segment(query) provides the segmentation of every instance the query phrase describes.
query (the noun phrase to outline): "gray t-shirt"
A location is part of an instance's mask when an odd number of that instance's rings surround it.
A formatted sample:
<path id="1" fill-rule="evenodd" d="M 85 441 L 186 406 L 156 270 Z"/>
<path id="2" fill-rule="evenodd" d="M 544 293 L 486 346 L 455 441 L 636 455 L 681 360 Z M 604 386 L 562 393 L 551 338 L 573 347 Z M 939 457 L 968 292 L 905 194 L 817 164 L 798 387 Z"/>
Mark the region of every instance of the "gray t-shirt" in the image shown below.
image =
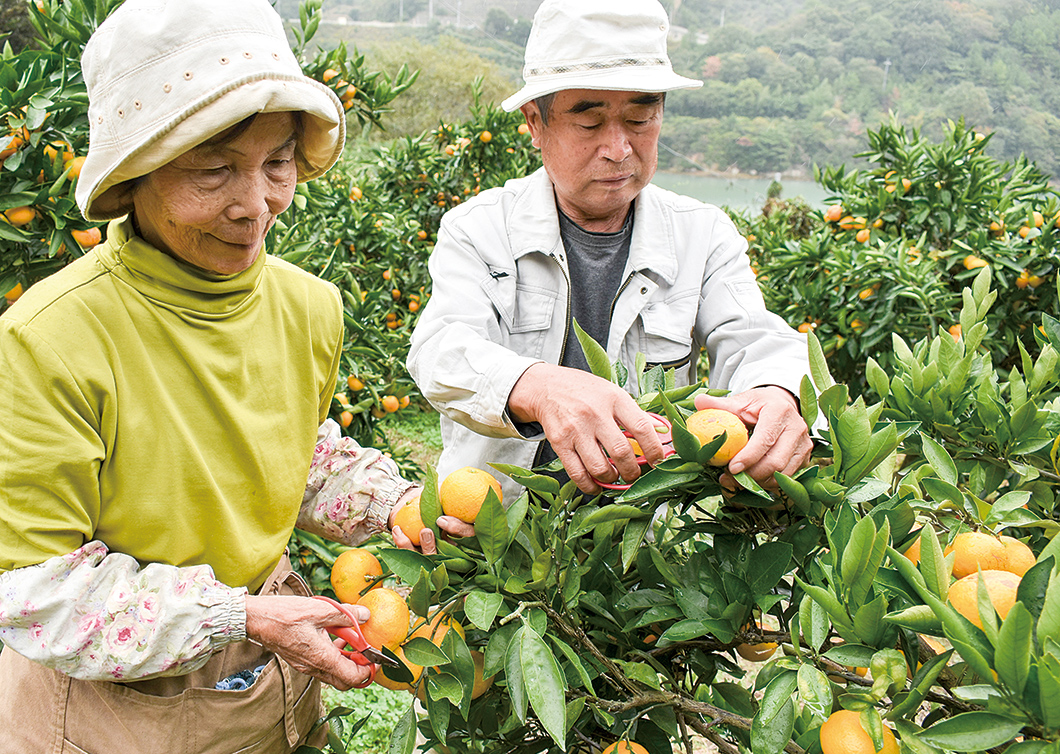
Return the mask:
<path id="1" fill-rule="evenodd" d="M 570 315 L 588 335 L 606 349 L 613 304 L 622 282 L 622 278 L 629 252 L 633 228 L 634 211 L 631 205 L 621 231 L 610 233 L 596 233 L 584 230 L 560 210 L 559 215 L 560 231 L 567 257 L 569 277 L 571 306 Z M 568 337 L 560 362 L 562 366 L 590 371 L 586 358 L 570 321 L 568 321 Z M 534 466 L 546 464 L 557 457 L 548 441 L 542 441 Z"/>

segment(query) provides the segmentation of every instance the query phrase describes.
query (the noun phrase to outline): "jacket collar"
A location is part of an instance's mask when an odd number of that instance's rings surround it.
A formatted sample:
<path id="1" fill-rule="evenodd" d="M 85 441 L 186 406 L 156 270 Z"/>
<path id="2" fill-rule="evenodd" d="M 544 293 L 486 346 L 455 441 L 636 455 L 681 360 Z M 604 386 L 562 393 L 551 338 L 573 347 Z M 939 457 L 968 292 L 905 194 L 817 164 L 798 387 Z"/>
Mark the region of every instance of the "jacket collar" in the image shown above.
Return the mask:
<path id="1" fill-rule="evenodd" d="M 552 182 L 543 166 L 529 176 L 523 190 L 515 199 L 509 216 L 510 242 L 514 258 L 518 259 L 530 253 L 553 254 L 561 245 L 558 211 Z M 671 285 L 676 281 L 678 262 L 671 219 L 662 201 L 661 190 L 650 184 L 641 191 L 635 202 L 634 228 L 627 267 L 630 271 L 654 273 Z"/>

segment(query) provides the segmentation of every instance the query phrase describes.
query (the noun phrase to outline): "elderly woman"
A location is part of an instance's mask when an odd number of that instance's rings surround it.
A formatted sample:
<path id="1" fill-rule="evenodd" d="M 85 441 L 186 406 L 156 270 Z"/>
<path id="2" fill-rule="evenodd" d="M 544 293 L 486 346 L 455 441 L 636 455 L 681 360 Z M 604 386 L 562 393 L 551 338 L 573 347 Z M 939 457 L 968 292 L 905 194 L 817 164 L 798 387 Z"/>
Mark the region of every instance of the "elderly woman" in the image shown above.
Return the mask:
<path id="1" fill-rule="evenodd" d="M 303 76 L 268 0 L 129 0 L 93 34 L 82 61 L 90 99 L 91 145 L 77 188 L 78 203 L 87 219 L 111 219 L 105 243 L 32 289 L 0 319 L 0 637 L 0 713 L 6 721 L 0 752 L 287 752 L 305 741 L 320 712 L 318 678 L 343 689 L 365 682 L 368 671 L 339 654 L 324 627 L 350 624 L 342 613 L 309 595 L 283 554 L 294 525 L 352 544 L 386 528 L 395 508 L 417 492 L 388 458 L 350 442 L 326 416 L 336 383 L 343 332 L 341 300 L 334 286 L 264 253 L 264 236 L 292 200 L 296 184 L 323 174 L 342 152 L 345 110 L 330 89 Z"/>

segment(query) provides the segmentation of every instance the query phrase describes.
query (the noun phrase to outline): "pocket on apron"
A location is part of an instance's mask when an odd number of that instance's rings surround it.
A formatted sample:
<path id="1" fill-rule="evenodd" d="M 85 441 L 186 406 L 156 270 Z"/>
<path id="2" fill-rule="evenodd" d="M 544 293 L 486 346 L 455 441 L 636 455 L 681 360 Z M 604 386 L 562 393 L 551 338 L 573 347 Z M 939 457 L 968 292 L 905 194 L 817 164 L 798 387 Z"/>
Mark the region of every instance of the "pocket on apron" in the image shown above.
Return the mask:
<path id="1" fill-rule="evenodd" d="M 322 712 L 319 682 L 290 668 L 289 664 L 250 641 L 229 645 L 212 657 L 204 667 L 185 676 L 126 683 L 76 680 L 26 659 L 7 649 L 0 661 L 0 673 L 9 693 L 20 696 L 7 706 L 26 714 L 26 743 L 33 742 L 31 750 L 47 754 L 154 754 L 162 750 L 169 754 L 286 754 L 304 742 Z M 284 556 L 258 594 L 294 594 L 307 597 L 309 589 Z M 213 688 L 215 683 L 235 670 L 252 669 L 264 663 L 265 667 L 250 688 L 232 691 Z M 312 737 L 312 744 L 327 734 L 322 729 Z M 1 742 L 0 754 L 7 754 Z M 5 695 L 0 689 L 0 703 Z"/>

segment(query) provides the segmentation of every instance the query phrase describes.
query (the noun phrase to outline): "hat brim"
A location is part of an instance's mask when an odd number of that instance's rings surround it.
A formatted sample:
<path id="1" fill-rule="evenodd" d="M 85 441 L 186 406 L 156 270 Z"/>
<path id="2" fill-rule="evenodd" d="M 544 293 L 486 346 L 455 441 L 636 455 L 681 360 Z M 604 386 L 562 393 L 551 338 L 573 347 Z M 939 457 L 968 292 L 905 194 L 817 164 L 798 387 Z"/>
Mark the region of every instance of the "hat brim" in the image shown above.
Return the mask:
<path id="1" fill-rule="evenodd" d="M 571 89 L 647 92 L 657 93 L 703 87 L 703 82 L 678 75 L 667 67 L 654 66 L 641 68 L 622 67 L 604 71 L 593 70 L 562 73 L 536 77 L 517 92 L 501 103 L 502 110 L 512 112 L 528 102 L 544 95 Z"/>
<path id="2" fill-rule="evenodd" d="M 331 89 L 308 77 L 273 76 L 232 83 L 221 92 L 215 92 L 176 117 L 170 127 L 149 132 L 144 142 L 124 155 L 117 164 L 108 164 L 114 154 L 109 150 L 89 151 L 78 181 L 76 196 L 84 216 L 90 221 L 102 221 L 122 216 L 131 210 L 118 187 L 125 182 L 152 172 L 198 145 L 256 113 L 283 112 L 303 112 L 306 116 L 297 150 L 298 180 L 303 182 L 324 174 L 339 159 L 345 143 L 345 113 L 342 103 Z"/>

